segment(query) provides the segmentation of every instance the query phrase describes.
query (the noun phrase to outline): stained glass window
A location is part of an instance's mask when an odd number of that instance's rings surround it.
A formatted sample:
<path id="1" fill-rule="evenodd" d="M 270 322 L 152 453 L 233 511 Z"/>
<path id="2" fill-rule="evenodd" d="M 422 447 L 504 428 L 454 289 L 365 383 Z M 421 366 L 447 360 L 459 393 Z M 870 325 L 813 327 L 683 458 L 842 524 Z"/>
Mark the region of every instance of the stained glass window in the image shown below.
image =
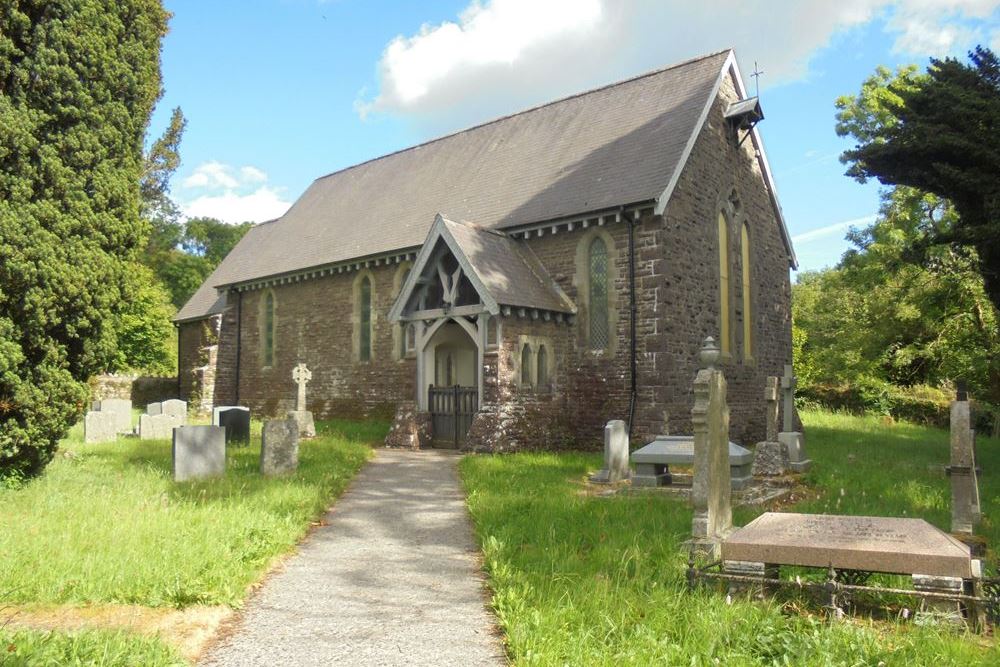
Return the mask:
<path id="1" fill-rule="evenodd" d="M 748 227 L 745 222 L 742 226 L 741 242 L 742 266 L 743 325 L 743 335 L 744 339 L 743 348 L 745 359 L 751 359 L 753 350 L 752 331 L 753 316 L 752 311 L 751 288 L 750 255 L 750 244 Z"/>
<path id="2" fill-rule="evenodd" d="M 371 357 L 371 282 L 369 276 L 363 277 L 359 286 L 359 359 L 362 361 L 369 361 Z"/>
<path id="3" fill-rule="evenodd" d="M 529 344 L 525 343 L 522 348 L 521 355 L 521 383 L 524 385 L 532 385 L 532 351 Z"/>
<path id="4" fill-rule="evenodd" d="M 265 366 L 269 366 L 273 365 L 274 357 L 274 340 L 275 328 L 274 305 L 274 294 L 270 291 L 265 294 L 264 311 L 263 342 L 263 361 Z"/>
<path id="5" fill-rule="evenodd" d="M 604 349 L 608 346 L 609 338 L 608 285 L 608 263 L 607 248 L 603 239 L 596 236 L 589 246 L 589 341 L 591 350 L 599 350 Z"/>
<path id="6" fill-rule="evenodd" d="M 537 359 L 537 384 L 540 386 L 544 386 L 548 384 L 548 372 L 547 349 L 545 345 L 541 345 L 538 350 Z"/>

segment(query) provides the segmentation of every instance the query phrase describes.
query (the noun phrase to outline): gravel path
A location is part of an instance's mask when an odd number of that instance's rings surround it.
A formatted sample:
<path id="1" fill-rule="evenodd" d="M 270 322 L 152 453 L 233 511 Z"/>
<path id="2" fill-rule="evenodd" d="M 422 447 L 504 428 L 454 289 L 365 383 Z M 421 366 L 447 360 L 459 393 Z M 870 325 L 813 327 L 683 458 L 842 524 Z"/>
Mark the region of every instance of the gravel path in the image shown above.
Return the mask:
<path id="1" fill-rule="evenodd" d="M 201 664 L 218 666 L 277 665 L 506 665 L 481 582 L 472 532 L 456 470 L 457 456 L 440 451 L 379 450 L 326 517 L 327 524 L 314 532 L 295 555 L 249 600 L 234 630 L 210 650 Z"/>

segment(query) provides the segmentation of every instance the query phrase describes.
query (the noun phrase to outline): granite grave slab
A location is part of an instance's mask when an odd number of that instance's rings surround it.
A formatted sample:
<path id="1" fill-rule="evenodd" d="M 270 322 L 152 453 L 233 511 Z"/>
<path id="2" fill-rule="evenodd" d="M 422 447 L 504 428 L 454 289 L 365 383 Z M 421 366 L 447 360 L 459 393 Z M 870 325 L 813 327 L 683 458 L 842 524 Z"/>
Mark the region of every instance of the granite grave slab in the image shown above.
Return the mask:
<path id="1" fill-rule="evenodd" d="M 625 422 L 621 420 L 611 420 L 606 425 L 604 431 L 604 467 L 591 477 L 591 481 L 604 484 L 613 483 L 629 478 L 630 474 L 629 465 L 629 438 Z"/>
<path id="2" fill-rule="evenodd" d="M 650 443 L 632 453 L 631 460 L 636 469 L 632 482 L 634 486 L 647 486 L 686 485 L 691 483 L 689 477 L 670 472 L 670 466 L 693 466 L 695 457 L 693 436 L 672 436 L 660 435 Z M 754 454 L 736 443 L 728 441 L 731 487 L 736 490 L 744 489 L 752 480 L 752 469 Z"/>
<path id="3" fill-rule="evenodd" d="M 174 480 L 179 482 L 218 476 L 225 474 L 225 429 L 219 426 L 199 425 L 195 426 L 180 426 L 173 429 L 172 450 Z"/>
<path id="4" fill-rule="evenodd" d="M 118 433 L 128 434 L 132 432 L 132 401 L 128 399 L 120 399 L 112 398 L 94 401 L 93 405 L 93 409 L 100 412 L 111 413 L 116 416 L 116 428 Z"/>
<path id="5" fill-rule="evenodd" d="M 294 419 L 265 421 L 262 431 L 262 442 L 260 460 L 260 473 L 266 476 L 271 476 L 292 473 L 297 469 L 298 463 L 299 440 L 298 425 Z"/>
<path id="6" fill-rule="evenodd" d="M 145 414 L 140 416 L 138 428 L 138 436 L 142 440 L 171 439 L 173 428 L 183 426 L 183 422 L 180 418 L 167 414 L 161 414 L 151 415 Z"/>
<path id="7" fill-rule="evenodd" d="M 250 440 L 250 424 L 251 420 L 249 408 L 238 406 L 229 406 L 227 407 L 217 407 L 213 409 L 213 425 L 221 426 L 226 430 L 226 444 L 248 445 Z"/>
<path id="8" fill-rule="evenodd" d="M 84 420 L 84 441 L 87 443 L 99 443 L 115 441 L 118 433 L 118 417 L 115 413 L 99 411 L 88 411 Z"/>

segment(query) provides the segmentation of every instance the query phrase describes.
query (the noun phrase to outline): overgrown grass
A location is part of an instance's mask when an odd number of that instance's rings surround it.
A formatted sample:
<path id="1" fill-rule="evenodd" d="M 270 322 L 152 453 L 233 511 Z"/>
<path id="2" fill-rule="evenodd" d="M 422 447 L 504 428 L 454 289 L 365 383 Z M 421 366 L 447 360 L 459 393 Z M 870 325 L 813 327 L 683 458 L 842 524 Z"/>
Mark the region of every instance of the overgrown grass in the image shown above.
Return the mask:
<path id="1" fill-rule="evenodd" d="M 237 605 L 275 557 L 289 550 L 347 485 L 370 454 L 369 443 L 385 435 L 386 423 L 327 422 L 319 424 L 319 438 L 301 443 L 299 472 L 286 478 L 266 479 L 259 474 L 259 424 L 255 424 L 252 447 L 228 448 L 226 476 L 217 479 L 177 484 L 171 480 L 171 442 L 119 439 L 116 443 L 84 445 L 77 426 L 43 475 L 17 489 L 0 489 L 0 600 L 16 603 L 114 603 L 182 607 L 194 604 Z"/>
<path id="2" fill-rule="evenodd" d="M 28 630 L 13 631 L 0 629 L 0 665 L 7 667 L 67 667 L 101 665 L 114 665 L 122 667 L 173 667 L 187 664 L 175 651 L 157 638 L 142 636 L 121 631 L 93 630 L 66 633 Z"/>
<path id="3" fill-rule="evenodd" d="M 685 590 L 686 555 L 680 546 L 690 533 L 691 510 L 683 502 L 653 493 L 598 497 L 581 494 L 584 475 L 600 466 L 599 454 L 522 454 L 466 457 L 460 465 L 492 589 L 494 607 L 507 636 L 509 652 L 515 664 L 814 665 L 918 665 L 999 664 L 1000 660 L 986 640 L 954 630 L 860 619 L 829 625 L 810 613 L 785 613 L 777 601 L 751 603 L 704 590 L 692 595 Z M 946 433 L 910 426 L 883 428 L 877 420 L 806 413 L 808 451 L 816 463 L 811 477 L 822 496 L 795 509 L 924 516 L 947 529 L 947 480 L 941 471 L 931 472 L 927 465 L 947 462 Z M 997 442 L 983 441 L 980 448 L 983 469 L 995 469 Z M 998 503 L 995 482 L 984 483 L 984 512 L 991 513 Z M 749 520 L 755 512 L 739 511 L 737 522 Z"/>

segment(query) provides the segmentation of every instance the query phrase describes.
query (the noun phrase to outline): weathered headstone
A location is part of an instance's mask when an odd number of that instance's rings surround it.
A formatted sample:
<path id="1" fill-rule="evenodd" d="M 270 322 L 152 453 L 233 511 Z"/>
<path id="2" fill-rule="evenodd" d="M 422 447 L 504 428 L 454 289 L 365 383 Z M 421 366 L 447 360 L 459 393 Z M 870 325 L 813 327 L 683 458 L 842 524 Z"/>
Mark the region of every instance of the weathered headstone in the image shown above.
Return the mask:
<path id="1" fill-rule="evenodd" d="M 288 412 L 288 418 L 293 419 L 297 422 L 299 430 L 300 437 L 314 437 L 316 433 L 312 413 L 306 409 L 306 384 L 312 379 L 312 374 L 304 363 L 300 363 L 292 370 L 292 377 L 294 382 L 298 385 L 297 395 L 296 410 Z"/>
<path id="2" fill-rule="evenodd" d="M 766 411 L 765 417 L 766 425 L 766 440 L 756 444 L 753 468 L 753 476 L 772 476 L 784 474 L 790 463 L 786 446 L 778 441 L 779 395 L 779 377 L 769 376 L 765 387 L 764 396 Z"/>
<path id="3" fill-rule="evenodd" d="M 138 428 L 138 435 L 141 440 L 149 440 L 170 439 L 172 436 L 172 430 L 176 427 L 182 426 L 184 422 L 179 418 L 171 415 L 163 414 L 152 415 L 144 414 L 140 416 Z"/>
<path id="4" fill-rule="evenodd" d="M 225 471 L 225 433 L 223 427 L 215 426 L 199 425 L 197 426 L 180 426 L 173 429 L 172 451 L 174 480 L 179 482 L 223 475 Z"/>
<path id="5" fill-rule="evenodd" d="M 155 402 L 147 404 L 146 409 L 146 414 L 152 416 L 163 414 L 162 403 L 160 402 Z"/>
<path id="6" fill-rule="evenodd" d="M 811 466 L 811 461 L 807 456 L 805 451 L 803 433 L 794 430 L 794 414 L 795 410 L 794 397 L 797 381 L 791 365 L 785 365 L 784 374 L 780 381 L 783 395 L 783 430 L 778 435 L 778 441 L 784 445 L 789 467 L 793 472 L 805 472 Z"/>
<path id="7" fill-rule="evenodd" d="M 182 420 L 186 425 L 188 413 L 188 407 L 186 402 L 178 399 L 170 399 L 162 402 L 162 413 L 173 416 Z"/>
<path id="8" fill-rule="evenodd" d="M 692 500 L 694 507 L 691 547 L 695 552 L 712 557 L 717 555 L 720 543 L 732 531 L 731 487 L 729 453 L 729 411 L 726 401 L 727 384 L 723 372 L 714 368 L 721 354 L 713 338 L 707 338 L 699 354 L 702 369 L 697 373 L 694 383 L 695 404 L 691 411 L 694 436 L 694 475 L 692 485 Z"/>
<path id="9" fill-rule="evenodd" d="M 970 404 L 962 386 L 957 399 L 951 404 L 950 439 L 950 464 L 946 470 L 951 480 L 952 500 L 952 518 L 951 529 L 953 533 L 971 535 L 981 516 L 974 446 L 974 433 L 971 427 L 971 415 Z"/>
<path id="10" fill-rule="evenodd" d="M 87 443 L 99 443 L 112 441 L 116 440 L 117 436 L 118 417 L 115 413 L 96 411 L 88 411 L 84 420 L 84 441 Z"/>
<path id="11" fill-rule="evenodd" d="M 221 426 L 226 430 L 226 444 L 249 444 L 250 436 L 250 413 L 249 408 L 240 406 L 213 407 L 213 425 Z"/>
<path id="12" fill-rule="evenodd" d="M 130 433 L 132 430 L 132 402 L 128 399 L 103 399 L 93 402 L 93 409 L 97 411 L 114 414 L 116 417 L 116 428 L 118 433 Z"/>
<path id="13" fill-rule="evenodd" d="M 297 469 L 298 463 L 299 435 L 297 422 L 293 419 L 265 421 L 262 431 L 262 442 L 260 460 L 260 473 L 266 476 L 280 475 L 293 472 Z"/>
<path id="14" fill-rule="evenodd" d="M 628 478 L 630 474 L 629 465 L 629 437 L 624 420 L 612 420 L 606 423 L 604 431 L 604 467 L 590 478 L 597 483 L 614 483 Z"/>

